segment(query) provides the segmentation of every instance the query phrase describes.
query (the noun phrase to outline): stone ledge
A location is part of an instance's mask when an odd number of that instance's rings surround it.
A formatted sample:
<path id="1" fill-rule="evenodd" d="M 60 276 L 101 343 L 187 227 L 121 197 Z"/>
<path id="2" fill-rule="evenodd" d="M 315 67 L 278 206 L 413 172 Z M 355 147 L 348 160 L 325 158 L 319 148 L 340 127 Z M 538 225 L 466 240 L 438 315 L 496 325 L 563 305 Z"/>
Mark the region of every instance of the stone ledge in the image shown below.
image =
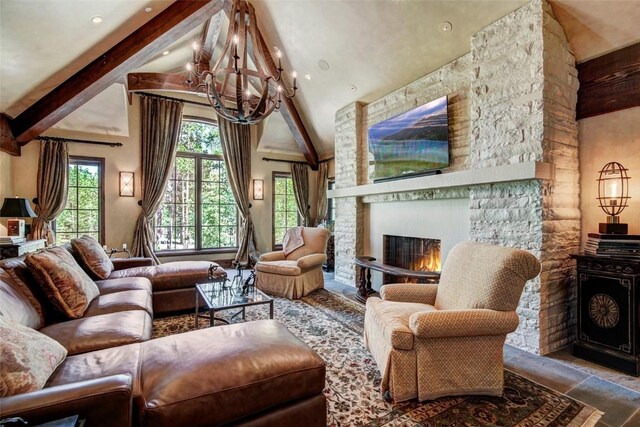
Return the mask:
<path id="1" fill-rule="evenodd" d="M 537 179 L 550 180 L 554 179 L 555 171 L 554 164 L 533 161 L 514 164 L 467 170 L 453 172 L 384 182 L 330 190 L 328 192 L 328 198 L 356 197 L 383 194 L 450 188 L 509 182 Z"/>

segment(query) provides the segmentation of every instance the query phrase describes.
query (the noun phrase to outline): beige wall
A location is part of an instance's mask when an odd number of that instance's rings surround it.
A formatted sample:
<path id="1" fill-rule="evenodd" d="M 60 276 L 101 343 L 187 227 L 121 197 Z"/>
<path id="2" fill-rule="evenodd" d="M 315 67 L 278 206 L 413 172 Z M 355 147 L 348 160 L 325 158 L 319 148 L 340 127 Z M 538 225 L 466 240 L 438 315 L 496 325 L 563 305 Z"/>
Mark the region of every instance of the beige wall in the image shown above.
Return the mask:
<path id="1" fill-rule="evenodd" d="M 629 169 L 628 173 L 631 178 L 629 182 L 629 206 L 621 215 L 621 222 L 629 223 L 629 234 L 640 234 L 640 107 L 579 120 L 580 166 L 581 173 L 580 184 L 582 197 L 580 204 L 582 216 L 581 220 L 582 244 L 583 249 L 587 238 L 587 233 L 598 233 L 598 223 L 606 221 L 606 215 L 598 205 L 597 198 L 597 183 L 598 173 L 605 164 L 612 161 L 618 162 Z"/>
<path id="2" fill-rule="evenodd" d="M 15 195 L 13 183 L 12 162 L 11 160 L 12 156 L 4 152 L 0 151 L 0 206 L 6 197 L 14 197 Z M 6 235 L 6 223 L 7 219 L 2 218 L 0 221 L 0 235 Z"/>
<path id="3" fill-rule="evenodd" d="M 139 211 L 140 188 L 139 103 L 135 98 L 133 105 L 128 107 L 129 121 L 129 137 L 113 137 L 52 129 L 47 132 L 47 136 L 54 136 L 92 140 L 122 142 L 124 147 L 115 148 L 82 144 L 70 144 L 69 149 L 72 156 L 104 157 L 105 164 L 105 244 L 110 247 L 121 247 L 122 243 L 132 244 L 133 232 Z M 264 156 L 275 157 L 272 153 L 256 153 L 257 142 L 255 132 L 252 132 L 252 179 L 265 179 L 265 197 L 263 201 L 252 201 L 252 216 L 255 222 L 258 248 L 262 253 L 271 250 L 272 232 L 272 175 L 274 171 L 289 172 L 289 164 L 278 162 L 265 162 L 261 160 Z M 14 157 L 0 152 L 0 197 L 14 194 L 31 199 L 36 196 L 36 186 L 39 144 L 36 140 L 23 147 L 22 157 Z M 119 179 L 118 175 L 120 171 L 134 171 L 136 180 L 135 197 L 119 197 Z M 184 115 L 214 119 L 215 115 L 210 108 L 185 104 Z M 233 259 L 234 253 L 221 254 L 206 254 L 187 257 L 191 259 Z M 310 170 L 309 175 L 310 180 L 312 213 L 315 213 L 316 173 Z M 303 160 L 302 156 L 286 156 L 278 155 L 277 157 L 292 160 Z M 184 257 L 162 257 L 163 262 L 186 258 Z M 0 227 L 0 234 L 4 231 Z"/>

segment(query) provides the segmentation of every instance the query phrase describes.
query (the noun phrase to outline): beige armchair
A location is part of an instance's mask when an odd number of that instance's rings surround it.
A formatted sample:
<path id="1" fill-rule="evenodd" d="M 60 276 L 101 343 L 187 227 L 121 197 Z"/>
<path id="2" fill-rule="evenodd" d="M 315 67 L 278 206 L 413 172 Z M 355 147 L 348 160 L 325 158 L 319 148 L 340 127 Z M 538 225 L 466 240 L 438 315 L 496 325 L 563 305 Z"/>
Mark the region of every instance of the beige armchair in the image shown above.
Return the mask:
<path id="1" fill-rule="evenodd" d="M 525 283 L 539 274 L 540 264 L 536 257 L 526 251 L 466 241 L 457 245 L 450 251 L 442 272 L 439 284 L 389 284 L 382 287 L 381 298 L 373 297 L 367 300 L 365 319 L 365 343 L 372 354 L 382 374 L 381 393 L 397 402 L 417 398 L 421 401 L 434 399 L 443 396 L 475 394 L 501 396 L 503 391 L 503 347 L 506 335 L 517 328 L 519 321 L 516 309 Z"/>
<path id="2" fill-rule="evenodd" d="M 282 251 L 269 252 L 261 255 L 258 262 L 255 266 L 256 276 L 256 286 L 261 290 L 272 295 L 282 296 L 291 299 L 297 299 L 325 286 L 321 267 L 326 259 L 326 247 L 330 234 L 329 230 L 323 228 L 303 227 L 301 236 L 305 244 L 287 255 Z"/>

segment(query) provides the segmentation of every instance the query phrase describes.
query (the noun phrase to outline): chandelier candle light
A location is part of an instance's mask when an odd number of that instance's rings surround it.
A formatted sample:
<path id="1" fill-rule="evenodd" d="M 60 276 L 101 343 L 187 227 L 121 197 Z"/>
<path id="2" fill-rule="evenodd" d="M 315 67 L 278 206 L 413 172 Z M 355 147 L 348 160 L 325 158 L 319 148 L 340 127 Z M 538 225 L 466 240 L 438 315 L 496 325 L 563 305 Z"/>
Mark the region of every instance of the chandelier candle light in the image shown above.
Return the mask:
<path id="1" fill-rule="evenodd" d="M 598 197 L 599 205 L 607 215 L 607 223 L 599 223 L 599 233 L 604 234 L 628 234 L 628 225 L 624 223 L 620 223 L 620 213 L 627 207 L 629 182 L 630 177 L 627 174 L 628 169 L 619 163 L 615 162 L 611 162 L 606 164 L 599 173 L 598 184 Z"/>
<path id="2" fill-rule="evenodd" d="M 280 49 L 276 53 L 278 62 L 275 75 L 270 75 L 266 70 L 266 61 L 271 59 L 260 38 L 254 8 L 249 2 L 235 0 L 233 5 L 226 42 L 218 59 L 211 69 L 201 54 L 199 45 L 194 42 L 192 62 L 186 65 L 187 79 L 185 83 L 192 92 L 205 93 L 209 102 L 218 115 L 231 122 L 245 124 L 256 124 L 280 108 L 283 97 L 294 98 L 297 88 L 297 76 L 294 70 L 292 74 L 293 83 L 290 90 L 285 88 L 282 72 Z"/>

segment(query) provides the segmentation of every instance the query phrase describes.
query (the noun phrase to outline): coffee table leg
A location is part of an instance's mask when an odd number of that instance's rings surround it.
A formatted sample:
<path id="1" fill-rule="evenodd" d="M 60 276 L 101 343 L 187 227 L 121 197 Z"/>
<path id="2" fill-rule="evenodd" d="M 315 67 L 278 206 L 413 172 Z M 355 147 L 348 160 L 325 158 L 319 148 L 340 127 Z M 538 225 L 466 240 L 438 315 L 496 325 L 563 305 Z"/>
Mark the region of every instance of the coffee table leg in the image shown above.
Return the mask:
<path id="1" fill-rule="evenodd" d="M 212 309 L 210 311 L 210 327 L 213 327 L 215 324 L 215 311 L 216 310 Z"/>
<path id="2" fill-rule="evenodd" d="M 195 330 L 199 329 L 198 328 L 198 324 L 199 308 L 199 300 L 198 291 L 196 288 L 195 293 Z"/>
<path id="3" fill-rule="evenodd" d="M 272 299 L 270 302 L 270 319 L 273 319 L 274 317 L 274 304 Z"/>

